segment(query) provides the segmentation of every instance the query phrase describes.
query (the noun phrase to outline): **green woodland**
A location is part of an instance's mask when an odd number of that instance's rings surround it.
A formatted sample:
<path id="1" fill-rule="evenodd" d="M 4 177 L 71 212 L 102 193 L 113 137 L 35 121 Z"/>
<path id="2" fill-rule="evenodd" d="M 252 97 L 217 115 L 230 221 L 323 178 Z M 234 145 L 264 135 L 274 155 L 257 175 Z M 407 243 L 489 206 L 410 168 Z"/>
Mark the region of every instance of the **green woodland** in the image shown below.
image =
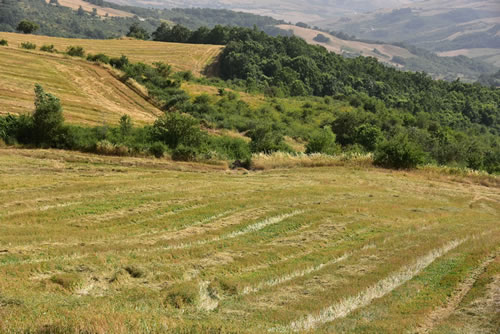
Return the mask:
<path id="1" fill-rule="evenodd" d="M 480 85 L 433 80 L 423 73 L 402 72 L 382 65 L 372 58 L 345 59 L 295 37 L 272 37 L 257 29 L 217 27 L 213 29 L 199 29 L 206 32 L 199 41 L 216 36 L 227 45 L 220 58 L 220 78 L 194 78 L 190 72 L 173 73 L 169 64 L 157 63 L 152 66 L 141 63 L 130 63 L 127 57 L 110 58 L 102 54 L 86 56 L 88 61 L 107 63 L 122 71 L 122 82 L 133 79 L 147 88 L 149 94 L 165 113 L 151 126 L 134 128 L 133 121 L 124 116 L 119 127 L 105 126 L 91 128 L 63 125 L 62 112 L 58 99 L 36 87 L 36 110 L 34 115 L 0 117 L 0 137 L 8 144 L 19 143 L 32 146 L 53 147 L 120 155 L 149 154 L 160 157 L 167 151 L 176 160 L 226 159 L 235 162 L 237 166 L 251 167 L 251 153 L 295 152 L 283 139 L 287 136 L 306 145 L 306 153 L 374 153 L 375 163 L 392 168 L 408 168 L 427 163 L 486 170 L 491 173 L 500 173 L 500 90 Z M 201 94 L 193 99 L 179 87 L 184 80 L 219 87 L 219 98 Z M 251 140 L 207 135 L 206 128 L 235 130 Z M 265 104 L 252 106 L 239 98 L 238 92 L 266 95 Z M 72 46 L 67 51 L 77 56 L 84 56 L 84 50 Z M 157 40 L 164 26 L 160 26 L 153 35 Z M 42 109 L 44 116 L 36 117 Z"/>
<path id="2" fill-rule="evenodd" d="M 134 14 L 134 17 L 127 18 L 117 17 L 110 17 L 102 18 L 92 13 L 81 10 L 75 11 L 67 7 L 60 6 L 56 0 L 48 4 L 43 0 L 0 0 L 0 31 L 15 32 L 20 21 L 27 20 L 35 22 L 40 26 L 36 33 L 42 35 L 62 37 L 103 39 L 120 37 L 126 34 L 132 24 L 140 24 L 146 31 L 151 32 L 164 21 L 180 24 L 195 29 L 201 26 L 207 26 L 212 27 L 218 24 L 223 24 L 247 27 L 257 26 L 262 29 L 276 30 L 273 26 L 282 22 L 271 18 L 244 13 L 240 13 L 226 10 L 204 9 L 151 9 L 128 6 L 122 6 L 109 2 L 97 0 L 88 0 L 88 2 L 105 7 L 119 9 Z"/>

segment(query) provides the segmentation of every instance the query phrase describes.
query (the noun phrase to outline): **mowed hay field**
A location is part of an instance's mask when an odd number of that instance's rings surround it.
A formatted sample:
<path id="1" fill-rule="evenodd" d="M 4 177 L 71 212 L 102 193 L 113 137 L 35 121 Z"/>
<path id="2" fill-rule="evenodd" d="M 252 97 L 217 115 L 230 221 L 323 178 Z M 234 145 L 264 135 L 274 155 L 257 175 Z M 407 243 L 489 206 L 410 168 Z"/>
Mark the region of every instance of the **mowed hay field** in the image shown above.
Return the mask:
<path id="1" fill-rule="evenodd" d="M 119 57 L 124 54 L 133 62 L 142 62 L 150 64 L 157 62 L 164 62 L 172 65 L 173 69 L 177 71 L 192 71 L 195 75 L 199 75 L 210 64 L 215 60 L 222 50 L 222 46 L 211 45 L 170 43 L 137 40 L 133 39 L 98 40 L 61 38 L 53 37 L 0 32 L 0 39 L 6 39 L 10 46 L 18 46 L 24 42 L 30 42 L 36 44 L 38 48 L 47 44 L 53 44 L 58 51 L 64 52 L 70 46 L 82 46 L 86 52 L 94 54 L 103 53 L 112 57 Z"/>
<path id="2" fill-rule="evenodd" d="M 134 14 L 116 9 L 112 8 L 98 6 L 83 0 L 58 0 L 59 5 L 71 8 L 75 10 L 78 10 L 80 6 L 87 12 L 92 12 L 95 7 L 98 16 L 103 16 L 107 15 L 111 17 L 133 17 Z M 50 3 L 50 0 L 46 0 L 47 3 Z"/>
<path id="3" fill-rule="evenodd" d="M 137 93 L 113 76 L 109 70 L 86 61 L 57 55 L 30 52 L 16 49 L 1 47 L 0 53 L 0 114 L 22 114 L 34 112 L 34 88 L 35 82 L 41 84 L 47 92 L 52 93 L 60 99 L 63 107 L 63 116 L 70 123 L 89 125 L 117 124 L 123 114 L 130 115 L 137 124 L 152 123 L 161 112 Z"/>
<path id="4" fill-rule="evenodd" d="M 351 167 L 270 170 L 258 172 L 228 171 L 215 166 L 173 163 L 167 160 L 107 157 L 60 151 L 0 149 L 0 333 L 267 333 L 272 332 L 363 333 L 498 333 L 500 289 L 500 192 L 496 179 L 478 180 L 417 172 L 396 172 L 371 168 Z"/>

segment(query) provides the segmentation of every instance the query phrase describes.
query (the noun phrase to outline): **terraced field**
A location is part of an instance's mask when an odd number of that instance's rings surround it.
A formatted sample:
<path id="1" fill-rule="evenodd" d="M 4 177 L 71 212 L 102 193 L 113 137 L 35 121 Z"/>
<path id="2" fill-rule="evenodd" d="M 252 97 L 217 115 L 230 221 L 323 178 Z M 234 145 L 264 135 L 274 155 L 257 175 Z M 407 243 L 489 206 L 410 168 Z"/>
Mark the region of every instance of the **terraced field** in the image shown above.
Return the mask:
<path id="1" fill-rule="evenodd" d="M 31 113 L 34 109 L 34 84 L 39 83 L 49 92 L 60 98 L 63 106 L 65 119 L 70 123 L 93 125 L 116 124 L 123 114 L 129 114 L 136 124 L 144 124 L 153 122 L 161 111 L 146 101 L 142 95 L 136 92 L 115 78 L 110 70 L 82 60 L 44 53 L 38 53 L 25 51 L 14 48 L 0 47 L 0 54 L 0 114 L 18 114 Z"/>
<path id="2" fill-rule="evenodd" d="M 399 172 L 357 167 L 270 170 L 258 172 L 228 171 L 219 166 L 178 164 L 165 160 L 106 157 L 59 151 L 0 149 L 0 332 L 57 333 L 75 332 L 98 333 L 223 333 L 309 332 L 328 333 L 453 333 L 457 332 L 496 333 L 500 325 L 498 310 L 500 295 L 500 192 L 498 180 L 434 175 L 423 172 Z"/>
<path id="3" fill-rule="evenodd" d="M 79 39 L 60 38 L 34 35 L 27 35 L 12 33 L 0 32 L 0 39 L 4 39 L 8 41 L 9 45 L 17 47 L 24 42 L 30 42 L 35 44 L 39 47 L 46 44 L 53 44 L 58 51 L 65 51 L 68 46 L 81 46 L 89 53 L 103 53 L 109 56 L 118 57 L 125 54 L 133 62 L 140 62 L 151 63 L 160 61 L 168 63 L 177 71 L 185 71 L 189 70 L 198 75 L 218 56 L 222 49 L 222 46 L 211 45 L 168 43 L 148 41 L 144 41 L 132 39 L 101 40 Z"/>

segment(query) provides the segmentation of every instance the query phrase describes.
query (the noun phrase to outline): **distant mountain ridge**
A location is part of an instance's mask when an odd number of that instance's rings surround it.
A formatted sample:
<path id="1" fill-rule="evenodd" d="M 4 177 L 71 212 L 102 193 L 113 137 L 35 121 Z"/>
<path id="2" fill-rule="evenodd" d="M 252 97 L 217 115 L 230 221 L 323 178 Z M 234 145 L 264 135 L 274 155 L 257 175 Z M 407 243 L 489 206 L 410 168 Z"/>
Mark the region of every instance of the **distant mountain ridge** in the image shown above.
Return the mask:
<path id="1" fill-rule="evenodd" d="M 405 5 L 395 9 L 380 10 L 372 13 L 340 18 L 318 21 L 317 25 L 328 29 L 339 30 L 354 35 L 359 38 L 389 42 L 403 42 L 433 51 L 443 56 L 452 56 L 463 55 L 482 60 L 500 67 L 500 3 L 495 0 L 428 0 Z"/>
<path id="2" fill-rule="evenodd" d="M 365 13 L 382 8 L 394 8 L 409 4 L 416 0 L 354 0 L 350 1 L 346 0 L 311 0 L 306 3 L 300 0 L 280 0 L 276 1 L 258 0 L 148 0 L 110 0 L 115 3 L 147 7 L 157 7 L 174 8 L 195 7 L 225 9 L 247 12 L 260 15 L 270 16 L 275 18 L 293 22 L 304 21 L 308 23 L 313 23 L 317 21 L 361 13 Z"/>

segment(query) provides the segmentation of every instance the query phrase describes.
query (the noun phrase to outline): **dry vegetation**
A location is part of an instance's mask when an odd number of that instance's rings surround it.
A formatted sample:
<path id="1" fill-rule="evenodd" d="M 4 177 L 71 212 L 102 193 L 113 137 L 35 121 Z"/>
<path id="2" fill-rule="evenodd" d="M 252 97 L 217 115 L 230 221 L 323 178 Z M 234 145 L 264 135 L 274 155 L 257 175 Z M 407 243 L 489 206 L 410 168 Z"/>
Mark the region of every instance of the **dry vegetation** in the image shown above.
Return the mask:
<path id="1" fill-rule="evenodd" d="M 20 114 L 32 112 L 34 108 L 34 94 L 33 89 L 35 82 L 43 85 L 45 89 L 61 99 L 66 120 L 71 123 L 92 125 L 117 124 L 120 117 L 124 114 L 130 115 L 137 124 L 144 124 L 153 122 L 160 113 L 158 109 L 149 103 L 140 95 L 115 78 L 110 70 L 82 60 L 40 52 L 38 53 L 21 50 L 14 47 L 1 47 L 0 52 L 0 61 L 2 65 L 0 69 L 0 114 Z"/>
<path id="2" fill-rule="evenodd" d="M 28 35 L 0 32 L 0 39 L 6 39 L 10 46 L 18 46 L 24 42 L 30 42 L 35 44 L 39 47 L 45 44 L 53 44 L 58 51 L 65 51 L 68 46 L 82 46 L 86 52 L 95 54 L 99 53 L 103 53 L 109 56 L 118 57 L 125 54 L 133 62 L 140 62 L 151 63 L 160 61 L 170 64 L 177 71 L 184 71 L 191 70 L 194 74 L 199 75 L 218 55 L 222 51 L 222 46 L 206 45 L 199 45 L 156 42 L 131 39 L 101 40 L 79 39 L 60 38 L 34 35 Z"/>
<path id="3" fill-rule="evenodd" d="M 105 16 L 107 15 L 111 17 L 133 17 L 134 14 L 123 11 L 116 9 L 98 6 L 82 0 L 58 0 L 59 4 L 62 6 L 71 8 L 77 10 L 81 6 L 84 10 L 88 12 L 92 12 L 93 8 L 96 8 L 98 16 Z M 47 3 L 50 3 L 50 0 L 46 0 Z"/>
<path id="4" fill-rule="evenodd" d="M 381 62 L 392 65 L 396 67 L 400 67 L 402 66 L 390 60 L 395 56 L 406 58 L 415 57 L 415 56 L 407 50 L 403 48 L 388 44 L 367 43 L 356 41 L 343 40 L 327 33 L 312 29 L 298 27 L 294 25 L 279 25 L 279 27 L 284 30 L 292 30 L 296 36 L 299 36 L 311 44 L 321 45 L 330 51 L 338 54 L 349 53 L 358 53 L 364 56 L 377 58 Z M 314 39 L 318 34 L 322 34 L 331 40 L 327 43 L 321 43 L 314 40 Z M 374 52 L 374 49 L 378 49 L 379 53 Z"/>
<path id="5" fill-rule="evenodd" d="M 173 163 L 167 160 L 107 157 L 60 151 L 0 149 L 0 332 L 90 333 L 230 332 L 255 333 L 300 331 L 309 330 L 320 333 L 402 333 L 421 332 L 444 333 L 458 332 L 465 328 L 474 333 L 494 333 L 499 328 L 498 305 L 500 298 L 500 226 L 500 188 L 494 183 L 467 182 L 468 176 L 457 177 L 434 175 L 430 171 L 400 172 L 374 169 L 360 162 L 347 166 L 267 170 L 259 172 L 228 171 L 220 166 Z"/>

